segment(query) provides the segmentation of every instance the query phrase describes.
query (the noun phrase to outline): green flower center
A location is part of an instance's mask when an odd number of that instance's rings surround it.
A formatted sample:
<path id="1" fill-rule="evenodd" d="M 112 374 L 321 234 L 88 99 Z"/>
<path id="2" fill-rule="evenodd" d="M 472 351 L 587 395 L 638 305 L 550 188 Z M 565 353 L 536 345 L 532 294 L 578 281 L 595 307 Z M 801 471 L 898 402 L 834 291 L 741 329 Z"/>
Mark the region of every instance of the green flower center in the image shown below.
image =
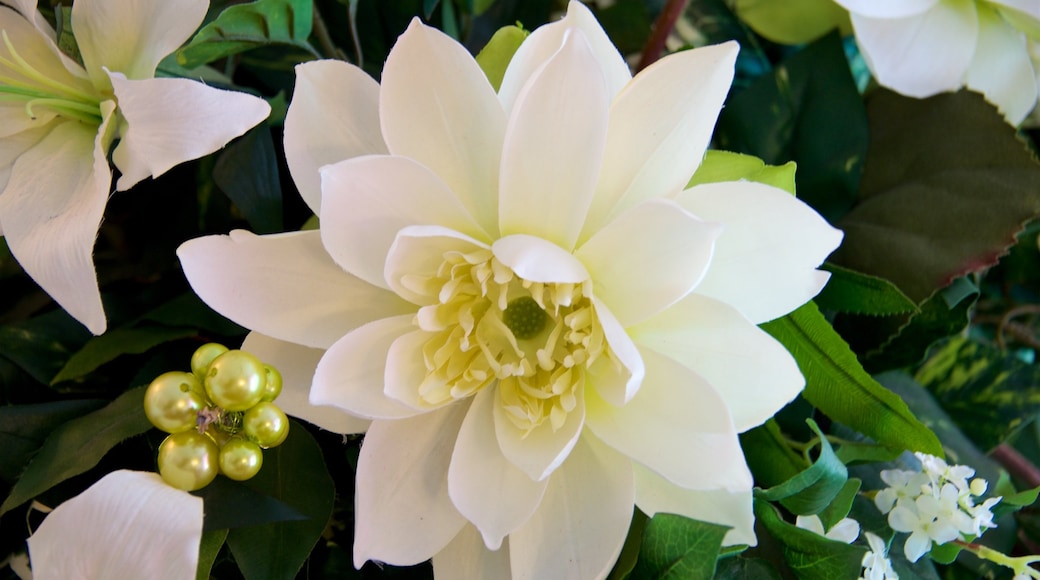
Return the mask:
<path id="1" fill-rule="evenodd" d="M 18 52 L 10 40 L 6 30 L 0 30 L 7 56 L 0 56 L 0 102 L 24 102 L 26 115 L 34 121 L 37 117 L 36 109 L 47 108 L 59 116 L 77 120 L 94 125 L 99 125 L 102 120 L 99 95 L 88 93 L 81 89 L 47 76 L 28 63 Z"/>
<path id="2" fill-rule="evenodd" d="M 545 326 L 547 316 L 545 312 L 531 296 L 523 296 L 509 302 L 507 307 L 502 314 L 503 323 L 509 328 L 517 339 L 523 340 L 535 337 Z"/>

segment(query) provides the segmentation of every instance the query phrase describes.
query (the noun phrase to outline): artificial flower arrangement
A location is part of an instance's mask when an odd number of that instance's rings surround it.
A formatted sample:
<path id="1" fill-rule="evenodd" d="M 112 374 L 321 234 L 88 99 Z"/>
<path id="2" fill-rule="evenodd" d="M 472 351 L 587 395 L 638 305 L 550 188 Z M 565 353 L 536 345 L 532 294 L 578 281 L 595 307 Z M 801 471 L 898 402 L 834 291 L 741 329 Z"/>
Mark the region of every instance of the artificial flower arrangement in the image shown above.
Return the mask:
<path id="1" fill-rule="evenodd" d="M 68 5 L 0 0 L 0 179 L 1 287 L 8 295 L 0 329 L 2 553 L 11 576 L 39 578 L 345 577 L 526 578 L 924 578 L 987 575 L 1040 579 L 1035 503 L 1040 492 L 1036 315 L 1040 313 L 1040 170 L 1027 117 L 1036 105 L 1040 6 L 1017 0 L 643 2 L 327 1 L 76 0 Z"/>

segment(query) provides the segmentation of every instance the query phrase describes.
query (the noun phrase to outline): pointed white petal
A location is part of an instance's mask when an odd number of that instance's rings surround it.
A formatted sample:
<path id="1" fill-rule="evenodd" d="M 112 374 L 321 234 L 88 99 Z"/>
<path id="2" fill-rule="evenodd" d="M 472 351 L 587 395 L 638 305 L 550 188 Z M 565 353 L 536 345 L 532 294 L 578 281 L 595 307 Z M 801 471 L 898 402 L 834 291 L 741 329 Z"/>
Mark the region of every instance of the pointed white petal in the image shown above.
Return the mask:
<path id="1" fill-rule="evenodd" d="M 227 236 L 209 236 L 187 241 L 177 251 L 186 276 L 194 291 L 210 306 L 233 321 L 271 337 L 314 348 L 328 348 L 351 330 L 373 320 L 414 312 L 414 308 L 391 293 L 362 281 L 346 273 L 334 263 L 322 247 L 319 231 L 307 231 L 268 236 L 259 236 L 238 229 Z"/>
<path id="2" fill-rule="evenodd" d="M 594 281 L 594 292 L 599 299 L 608 305 L 623 327 L 629 327 L 667 308 L 688 294 L 702 279 L 712 258 L 715 241 L 723 230 L 720 224 L 705 222 L 686 211 L 673 201 L 660 199 L 645 202 L 624 213 L 601 229 L 574 253 L 588 269 Z"/>
<path id="3" fill-rule="evenodd" d="M 645 200 L 656 197 L 673 196 L 684 188 L 701 162 L 733 78 L 735 60 L 740 47 L 734 42 L 670 54 L 639 73 L 615 99 L 611 107 L 604 159 L 594 200 L 582 233 L 583 241 L 595 234 L 612 216 Z"/>
<path id="4" fill-rule="evenodd" d="M 113 109 L 109 107 L 101 128 L 93 128 L 75 121 L 60 123 L 49 134 L 19 157 L 12 168 L 6 187 L 0 197 L 0 226 L 11 252 L 28 274 L 63 308 L 95 334 L 103 334 L 107 325 L 92 257 L 93 248 L 108 197 L 111 178 L 102 136 L 112 116 Z"/>
<path id="5" fill-rule="evenodd" d="M 759 324 L 786 314 L 805 303 L 820 291 L 829 277 L 828 273 L 814 270 L 839 244 L 843 236 L 842 232 L 833 228 L 811 208 L 780 189 L 752 182 L 724 182 L 697 186 L 681 193 L 677 199 L 684 208 L 702 219 L 721 222 L 725 228 L 716 243 L 714 256 L 706 276 L 694 291 L 733 305 L 753 323 Z"/>
<path id="6" fill-rule="evenodd" d="M 593 297 L 593 305 L 600 325 L 604 333 L 604 337 L 616 360 L 612 360 L 604 357 L 596 361 L 589 371 L 588 384 L 594 386 L 600 396 L 613 405 L 620 406 L 627 404 L 638 391 L 645 376 L 645 367 L 638 348 L 609 308 L 600 299 Z M 621 364 L 619 369 L 615 363 Z"/>
<path id="7" fill-rule="evenodd" d="M 526 524 L 509 537 L 513 578 L 605 578 L 619 555 L 630 525 L 634 500 L 634 481 L 631 462 L 594 438 L 587 435 L 582 437 L 562 467 L 553 474 L 540 507 Z"/>
<path id="8" fill-rule="evenodd" d="M 358 569 L 367 560 L 386 562 L 396 565 L 413 565 L 429 559 L 450 543 L 466 523 L 449 499 L 447 473 L 456 437 L 469 405 L 464 402 L 429 413 L 406 419 L 375 421 L 368 431 L 361 449 L 356 480 L 354 562 Z"/>
<path id="9" fill-rule="evenodd" d="M 568 31 L 558 52 L 539 69 L 520 93 L 508 122 L 502 156 L 499 215 L 498 220 L 502 234 L 527 234 L 539 236 L 569 250 L 573 249 L 591 202 L 600 170 L 606 137 L 610 96 L 590 45 L 583 33 L 576 28 Z"/>
<path id="10" fill-rule="evenodd" d="M 673 484 L 650 470 L 639 465 L 634 465 L 636 493 L 636 503 L 640 510 L 650 516 L 659 513 L 671 513 L 702 521 L 724 525 L 732 527 L 723 540 L 723 545 L 746 544 L 752 546 L 758 544 L 754 530 L 753 499 L 750 486 L 746 489 L 731 492 L 724 490 L 711 490 L 701 491 L 684 489 Z"/>
<path id="11" fill-rule="evenodd" d="M 158 474 L 120 470 L 108 474 L 77 497 L 69 500 L 52 511 L 28 541 L 33 575 L 37 578 L 149 578 L 159 580 L 177 580 L 194 577 L 197 568 L 203 523 L 203 500 L 165 484 Z"/>
<path id="12" fill-rule="evenodd" d="M 412 315 L 404 315 L 374 321 L 355 329 L 331 346 L 316 367 L 309 400 L 314 404 L 333 405 L 357 416 L 372 419 L 393 419 L 413 416 L 419 412 L 384 395 L 384 375 L 394 367 L 388 357 L 388 352 L 392 344 L 397 338 L 414 330 Z"/>
<path id="13" fill-rule="evenodd" d="M 851 18 L 858 43 L 872 72 L 880 84 L 910 97 L 923 98 L 942 92 L 954 90 L 961 86 L 975 51 L 978 28 L 975 0 L 943 0 L 924 12 L 900 19 L 874 18 L 853 13 Z"/>
<path id="14" fill-rule="evenodd" d="M 464 47 L 440 31 L 426 26 L 416 17 L 389 53 L 382 76 L 380 98 L 380 120 L 390 153 L 413 158 L 440 176 L 484 228 L 494 234 L 498 221 L 497 195 L 499 166 L 505 125 L 505 115 L 487 78 Z"/>
<path id="15" fill-rule="evenodd" d="M 271 338 L 256 332 L 250 332 L 242 344 L 242 350 L 252 353 L 262 361 L 278 370 L 283 380 L 283 389 L 276 402 L 279 407 L 288 415 L 307 421 L 324 429 L 342 434 L 366 432 L 370 421 L 351 415 L 336 407 L 328 405 L 320 405 L 309 402 L 311 386 L 317 365 L 324 354 L 323 350 L 310 348 Z"/>
<path id="16" fill-rule="evenodd" d="M 208 8 L 208 0 L 178 0 L 174 2 L 159 0 L 125 0 L 118 2 L 103 0 L 86 0 L 75 3 L 72 10 L 72 24 L 79 49 L 86 68 L 95 85 L 102 90 L 109 88 L 109 79 L 102 67 L 121 73 L 131 79 L 151 79 L 160 61 L 179 47 L 193 34 L 202 22 Z"/>
<path id="17" fill-rule="evenodd" d="M 734 490 L 751 488 L 752 480 L 744 459 L 730 415 L 725 403 L 709 384 L 690 370 L 667 357 L 643 348 L 643 360 L 646 365 L 646 374 L 639 392 L 623 407 L 615 407 L 604 400 L 592 389 L 586 395 L 586 423 L 591 430 L 607 444 L 660 474 L 681 487 L 701 490 L 722 488 Z"/>
<path id="18" fill-rule="evenodd" d="M 833 0 L 838 4 L 852 13 L 874 18 L 885 19 L 895 19 L 918 15 L 930 9 L 943 0 Z"/>
<path id="19" fill-rule="evenodd" d="M 1025 34 L 1016 30 L 1002 19 L 994 9 L 984 5 L 979 5 L 979 36 L 974 58 L 967 74 L 965 82 L 968 88 L 984 93 L 987 100 L 996 105 L 1012 125 L 1018 125 L 1037 104 L 1037 80 L 1030 57 Z"/>
<path id="20" fill-rule="evenodd" d="M 167 78 L 140 80 L 129 80 L 120 73 L 110 73 L 121 113 L 127 122 L 127 128 L 113 154 L 113 160 L 122 173 L 116 186 L 122 192 L 148 177 L 157 177 L 176 165 L 216 151 L 266 118 L 271 108 L 264 100 L 244 93 L 213 88 L 192 80 Z"/>
<path id="21" fill-rule="evenodd" d="M 320 210 L 321 188 L 319 169 L 323 166 L 362 155 L 387 153 L 379 122 L 379 84 L 359 68 L 339 60 L 317 60 L 297 65 L 295 86 L 284 124 L 284 144 L 286 161 L 293 179 L 303 199 L 317 216 Z"/>
<path id="22" fill-rule="evenodd" d="M 632 78 L 628 65 L 589 9 L 580 2 L 573 1 L 568 4 L 566 17 L 557 22 L 538 27 L 521 45 L 510 61 L 499 91 L 499 98 L 507 112 L 511 112 L 520 92 L 537 70 L 557 52 L 562 45 L 568 29 L 576 27 L 582 31 L 587 39 L 607 84 L 609 97 L 616 95 Z"/>
<path id="23" fill-rule="evenodd" d="M 36 10 L 36 0 L 19 0 L 15 7 L 27 16 L 24 18 L 6 6 L 0 5 L 0 20 L 3 24 L 3 30 L 20 58 L 46 78 L 62 84 L 88 96 L 96 97 L 97 93 L 88 79 L 85 71 L 62 53 L 55 43 L 53 30 Z M 47 90 L 39 81 L 23 75 L 18 68 L 12 68 L 0 65 L 0 75 L 14 79 L 21 83 Z M 10 52 L 4 42 L 0 42 L 0 57 L 10 61 L 17 61 Z"/>
<path id="24" fill-rule="evenodd" d="M 488 250 L 487 246 L 475 239 L 442 226 L 424 225 L 405 226 L 397 235 L 387 254 L 384 277 L 389 286 L 401 297 L 416 304 L 423 305 L 436 303 L 438 298 L 416 291 L 412 285 L 414 281 L 434 276 L 444 260 L 445 252 L 458 252 L 464 254 Z"/>
<path id="25" fill-rule="evenodd" d="M 538 506 L 544 494 L 548 480 L 536 482 L 506 459 L 497 444 L 493 412 L 497 397 L 492 389 L 486 388 L 476 395 L 460 431 L 448 474 L 450 496 L 457 509 L 479 529 L 488 549 L 497 550 L 501 547 L 503 539 L 527 521 Z"/>
<path id="26" fill-rule="evenodd" d="M 500 385 L 496 390 L 496 398 L 494 406 L 494 417 L 496 437 L 502 453 L 508 461 L 525 473 L 532 480 L 540 481 L 550 476 L 568 457 L 582 433 L 585 417 L 585 404 L 584 389 L 578 388 L 575 394 L 577 399 L 575 408 L 568 413 L 564 423 L 558 430 L 554 431 L 550 420 L 546 420 L 539 426 L 527 433 L 518 428 L 508 417 L 502 397 L 502 389 Z"/>
<path id="27" fill-rule="evenodd" d="M 447 186 L 433 172 L 409 158 L 390 156 L 363 156 L 336 163 L 321 170 L 323 196 L 320 211 L 322 239 L 327 250 L 341 267 L 373 285 L 389 288 L 384 277 L 387 254 L 399 231 L 410 225 L 439 225 L 490 242 L 489 238 Z"/>
<path id="28" fill-rule="evenodd" d="M 589 273 L 581 262 L 571 254 L 558 246 L 541 238 L 520 234 L 503 237 L 492 244 L 492 251 L 497 259 L 512 270 L 517 276 L 534 282 L 551 283 L 580 283 L 589 279 Z"/>
<path id="29" fill-rule="evenodd" d="M 749 321 L 731 306 L 706 296 L 691 294 L 671 308 L 628 330 L 638 345 L 652 349 L 677 361 L 707 380 L 721 396 L 732 414 L 737 431 L 742 432 L 764 422 L 795 397 L 804 386 L 804 378 L 790 353 L 777 341 Z"/>
<path id="30" fill-rule="evenodd" d="M 479 532 L 474 525 L 466 525 L 450 543 L 433 557 L 434 576 L 439 580 L 505 579 L 510 578 L 510 565 L 508 541 L 499 550 L 491 551 L 486 548 Z"/>

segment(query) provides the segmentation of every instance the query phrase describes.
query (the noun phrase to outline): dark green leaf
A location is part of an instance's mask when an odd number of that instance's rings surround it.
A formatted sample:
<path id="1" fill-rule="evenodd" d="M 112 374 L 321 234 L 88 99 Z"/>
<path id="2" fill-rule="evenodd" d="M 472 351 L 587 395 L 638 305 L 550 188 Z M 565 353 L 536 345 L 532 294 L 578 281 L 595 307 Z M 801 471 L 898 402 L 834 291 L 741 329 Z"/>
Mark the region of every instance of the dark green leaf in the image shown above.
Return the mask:
<path id="1" fill-rule="evenodd" d="M 596 11 L 597 19 L 613 43 L 623 55 L 638 52 L 644 47 L 651 33 L 653 23 L 645 0 L 618 0 L 607 7 Z"/>
<path id="2" fill-rule="evenodd" d="M 830 444 L 815 422 L 808 420 L 810 426 L 820 439 L 820 455 L 813 464 L 793 477 L 778 485 L 765 490 L 756 490 L 756 496 L 769 501 L 779 501 L 790 511 L 798 515 L 818 514 L 831 503 L 847 482 L 847 470 L 834 454 Z"/>
<path id="3" fill-rule="evenodd" d="M 844 443 L 836 450 L 835 454 L 844 464 L 885 462 L 893 460 L 902 454 L 902 450 L 893 450 L 886 447 L 870 443 Z"/>
<path id="4" fill-rule="evenodd" d="M 263 234 L 283 231 L 282 212 L 282 198 L 277 159 L 270 131 L 263 123 L 226 148 L 219 156 L 213 171 L 213 178 L 218 187 L 228 196 L 249 223 L 255 233 Z"/>
<path id="5" fill-rule="evenodd" d="M 85 376 L 99 367 L 125 354 L 141 354 L 161 344 L 197 334 L 194 329 L 181 327 L 177 328 L 154 326 L 130 328 L 117 328 L 108 331 L 104 334 L 91 339 L 77 352 L 72 356 L 58 374 L 52 380 L 52 385 Z"/>
<path id="6" fill-rule="evenodd" d="M 640 509 L 634 509 L 629 531 L 617 561 L 609 576 L 609 580 L 622 580 L 629 577 L 637 562 L 641 548 L 644 530 L 649 519 Z"/>
<path id="7" fill-rule="evenodd" d="M 250 3 L 231 6 L 222 12 L 217 19 L 203 27 L 188 44 L 177 52 L 177 62 L 188 69 L 228 56 L 269 44 L 289 45 L 309 52 L 318 56 L 307 40 L 311 32 L 313 3 L 309 0 L 257 0 Z"/>
<path id="8" fill-rule="evenodd" d="M 862 568 L 861 561 L 866 552 L 864 548 L 829 539 L 810 531 L 801 529 L 782 520 L 774 507 L 767 502 L 756 498 L 754 502 L 754 510 L 757 520 L 782 544 L 785 559 L 798 578 L 805 580 L 830 580 L 858 577 Z"/>
<path id="9" fill-rule="evenodd" d="M 498 91 L 508 65 L 516 51 L 529 33 L 516 26 L 508 26 L 498 29 L 490 40 L 476 56 L 476 60 L 494 89 Z"/>
<path id="10" fill-rule="evenodd" d="M 808 466 L 805 459 L 793 451 L 786 441 L 778 425 L 773 418 L 765 423 L 740 435 L 741 446 L 745 453 L 746 459 L 755 479 L 760 485 L 775 486 L 795 476 Z"/>
<path id="11" fill-rule="evenodd" d="M 830 530 L 833 526 L 848 516 L 849 512 L 861 486 L 861 480 L 854 478 L 849 478 L 841 489 L 831 502 L 824 510 L 818 513 L 825 530 Z"/>
<path id="12" fill-rule="evenodd" d="M 34 453 L 38 450 L 46 438 L 55 428 L 68 421 L 104 406 L 105 400 L 66 400 L 47 403 L 28 405 L 15 405 L 0 407 L 0 447 L 3 451 L 0 455 L 0 479 L 13 483 Z"/>
<path id="13" fill-rule="evenodd" d="M 918 421 L 900 398 L 877 383 L 862 367 L 848 346 L 833 329 L 814 304 L 810 302 L 783 318 L 765 324 L 761 327 L 780 341 L 793 355 L 806 379 L 805 398 L 829 417 L 854 429 L 893 449 L 908 449 L 943 456 L 942 446 L 934 433 Z"/>
<path id="14" fill-rule="evenodd" d="M 205 501 L 205 512 L 204 531 L 230 529 L 282 521 L 307 520 L 307 516 L 281 501 L 243 483 L 234 481 L 224 477 L 217 477 L 214 481 L 205 487 L 192 493 Z"/>
<path id="15" fill-rule="evenodd" d="M 223 529 L 221 530 L 211 530 L 203 533 L 200 546 L 200 552 L 197 569 L 196 580 L 208 580 L 214 563 L 220 551 L 224 544 L 228 534 L 228 530 Z"/>
<path id="16" fill-rule="evenodd" d="M 714 580 L 746 580 L 750 579 L 761 580 L 780 580 L 782 577 L 777 569 L 768 561 L 760 558 L 751 558 L 740 556 L 722 559 L 718 563 Z"/>
<path id="17" fill-rule="evenodd" d="M 1040 495 L 1040 487 L 1023 491 L 1010 495 L 1003 496 L 1001 501 L 992 508 L 995 517 L 999 517 L 1005 514 L 1016 512 L 1026 507 L 1032 506 Z"/>
<path id="18" fill-rule="evenodd" d="M 28 501 L 66 479 L 85 472 L 96 465 L 111 448 L 125 439 L 143 433 L 152 427 L 144 412 L 143 404 L 145 388 L 141 387 L 126 392 L 102 409 L 70 421 L 58 428 L 47 438 L 39 452 L 32 460 L 3 503 L 0 507 L 0 515 Z"/>
<path id="19" fill-rule="evenodd" d="M 144 315 L 143 320 L 150 321 L 169 326 L 188 326 L 217 334 L 231 336 L 245 334 L 245 329 L 221 316 L 204 303 L 194 292 L 188 292 L 168 302 Z"/>
<path id="20" fill-rule="evenodd" d="M 830 264 L 825 264 L 822 269 L 831 272 L 831 277 L 826 286 L 814 300 L 821 309 L 873 316 L 885 316 L 919 311 L 917 305 L 907 297 L 893 284 L 886 280 Z"/>
<path id="21" fill-rule="evenodd" d="M 80 324 L 63 311 L 57 310 L 15 325 L 5 325 L 0 328 L 0 354 L 15 363 L 42 384 L 50 384 L 52 378 L 62 369 L 73 352 L 77 351 L 92 335 Z"/>
<path id="22" fill-rule="evenodd" d="M 431 17 L 434 10 L 437 6 L 441 0 L 423 0 L 423 11 L 425 18 L 429 19 Z"/>
<path id="23" fill-rule="evenodd" d="M 672 514 L 659 513 L 652 517 L 645 527 L 639 559 L 629 578 L 635 580 L 666 579 L 685 580 L 712 579 L 722 542 L 729 528 L 725 526 L 699 521 Z"/>

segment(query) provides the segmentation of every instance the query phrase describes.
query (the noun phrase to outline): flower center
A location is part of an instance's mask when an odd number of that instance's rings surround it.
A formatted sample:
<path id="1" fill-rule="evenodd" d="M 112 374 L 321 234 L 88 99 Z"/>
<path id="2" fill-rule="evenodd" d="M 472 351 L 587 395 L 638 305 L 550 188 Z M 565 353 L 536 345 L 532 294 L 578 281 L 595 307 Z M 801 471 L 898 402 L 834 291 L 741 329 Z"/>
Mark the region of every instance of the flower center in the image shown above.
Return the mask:
<path id="1" fill-rule="evenodd" d="M 591 284 L 541 283 L 523 279 L 495 258 L 490 250 L 481 249 L 468 253 L 453 251 L 444 254 L 442 263 L 434 276 L 411 280 L 409 285 L 434 299 L 436 303 L 419 309 L 415 322 L 423 330 L 434 333 L 424 346 L 423 353 L 427 374 L 419 388 L 419 399 L 432 407 L 467 397 L 498 380 L 498 402 L 512 423 L 527 434 L 548 421 L 554 430 L 562 428 L 567 416 L 576 407 L 578 390 L 583 387 L 588 367 L 603 356 L 620 366 L 607 344 L 590 299 Z"/>
<path id="2" fill-rule="evenodd" d="M 98 126 L 102 120 L 99 98 L 80 89 L 48 77 L 30 64 L 18 53 L 9 38 L 6 30 L 0 30 L 0 35 L 9 58 L 0 55 L 0 102 L 25 102 L 25 114 L 34 121 L 37 117 L 36 108 L 48 108 L 59 116 L 77 120 Z"/>

